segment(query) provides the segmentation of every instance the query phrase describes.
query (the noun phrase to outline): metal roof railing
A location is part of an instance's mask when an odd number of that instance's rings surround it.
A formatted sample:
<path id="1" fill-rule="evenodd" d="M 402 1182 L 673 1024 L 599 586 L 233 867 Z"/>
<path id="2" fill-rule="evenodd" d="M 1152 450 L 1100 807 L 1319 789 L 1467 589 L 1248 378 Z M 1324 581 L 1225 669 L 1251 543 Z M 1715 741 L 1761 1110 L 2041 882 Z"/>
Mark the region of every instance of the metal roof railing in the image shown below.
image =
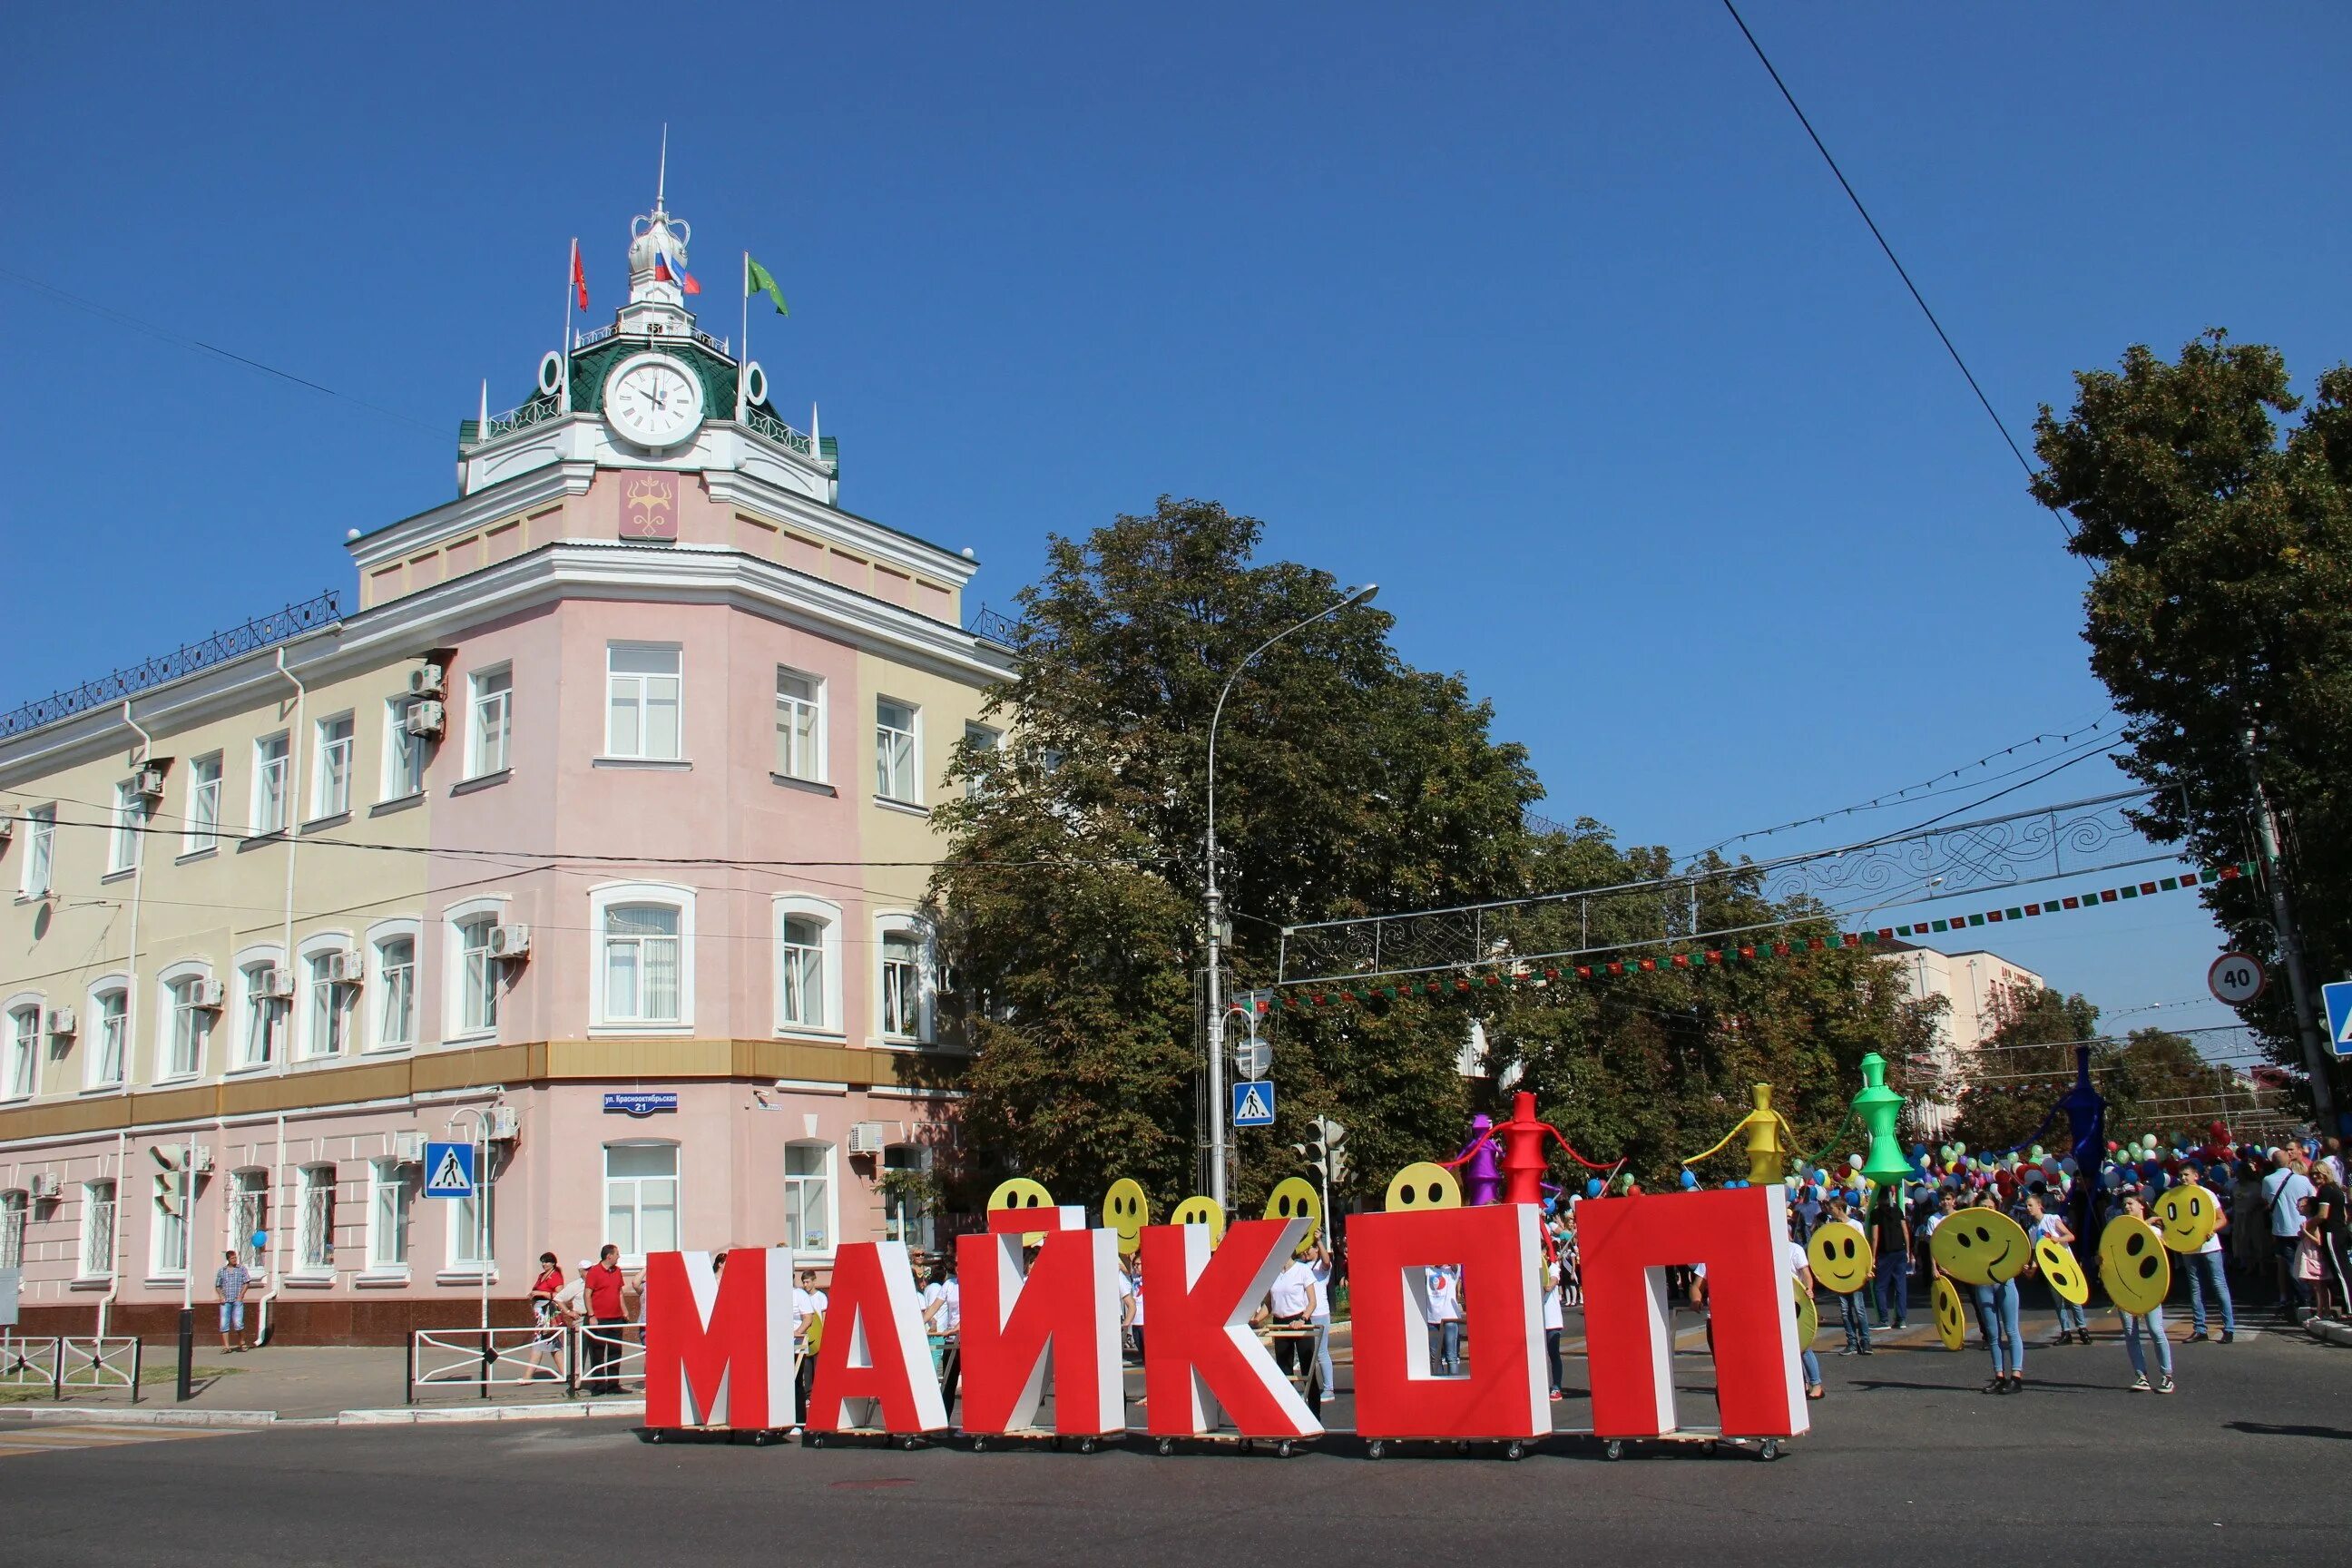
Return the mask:
<path id="1" fill-rule="evenodd" d="M 0 717 L 0 740 L 7 739 L 289 640 L 304 633 L 341 620 L 339 595 L 331 589 L 310 600 L 295 604 L 134 666 L 26 704 Z"/>

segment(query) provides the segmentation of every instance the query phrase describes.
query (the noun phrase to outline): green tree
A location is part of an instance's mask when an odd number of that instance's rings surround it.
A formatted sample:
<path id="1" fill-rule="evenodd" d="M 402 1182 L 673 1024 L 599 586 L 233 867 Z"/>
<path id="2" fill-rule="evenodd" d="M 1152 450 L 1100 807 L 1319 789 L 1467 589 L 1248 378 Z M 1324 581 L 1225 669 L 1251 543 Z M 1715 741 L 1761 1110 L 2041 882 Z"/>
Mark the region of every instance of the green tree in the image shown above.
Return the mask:
<path id="1" fill-rule="evenodd" d="M 2315 978 L 2352 970 L 2352 366 L 2322 374 L 2308 406 L 2293 392 L 2281 354 L 2210 331 L 2185 346 L 2175 363 L 2134 345 L 2116 370 L 2078 373 L 2075 406 L 2062 419 L 2045 405 L 2037 422 L 2035 497 L 2078 524 L 2069 549 L 2094 567 L 2084 603 L 2092 665 L 2129 721 L 2124 767 L 2157 792 L 2141 817 L 2144 830 L 2208 865 L 2254 858 L 2243 737 L 2252 728 L 2265 784 L 2286 821 L 2286 868 Z M 2203 897 L 2234 945 L 2273 963 L 2279 958 L 2264 889 L 2251 879 L 2209 887 Z M 2240 1012 L 2266 1034 L 2280 1062 L 2303 1068 L 2285 986 L 2274 985 Z"/>

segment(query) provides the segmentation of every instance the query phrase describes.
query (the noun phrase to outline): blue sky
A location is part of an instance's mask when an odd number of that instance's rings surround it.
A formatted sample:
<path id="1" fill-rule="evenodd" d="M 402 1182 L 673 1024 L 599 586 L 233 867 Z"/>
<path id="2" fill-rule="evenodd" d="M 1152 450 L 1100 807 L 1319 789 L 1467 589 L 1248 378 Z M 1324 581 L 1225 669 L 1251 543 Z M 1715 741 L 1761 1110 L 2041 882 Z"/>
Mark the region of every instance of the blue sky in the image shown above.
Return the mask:
<path id="1" fill-rule="evenodd" d="M 977 597 L 1003 605 L 1036 568 L 1046 531 L 1078 531 L 1164 493 L 1213 497 L 1267 520 L 1269 550 L 1381 584 L 1408 658 L 1465 672 L 1540 765 L 1552 813 L 1683 848 L 1874 795 L 2105 709 L 2076 635 L 2082 570 L 1720 5 L 1677 0 L 1642 6 L 1189 6 L 1173 19 L 1121 7 L 424 7 L 374 18 L 327 9 L 37 8 L 16 16 L 0 76 L 14 121 L 7 269 L 348 393 L 321 397 L 0 279 L 13 702 L 351 579 L 340 542 L 452 494 L 455 429 L 487 374 L 494 407 L 518 403 L 556 332 L 568 240 L 582 237 L 597 321 L 620 299 L 626 220 L 650 201 L 658 127 L 671 124 L 670 206 L 693 223 L 709 328 L 732 335 L 735 256 L 748 247 L 782 279 L 796 314 L 753 325 L 781 405 L 821 405 L 845 455 L 844 504 L 982 558 Z M 2217 325 L 2282 347 L 2301 384 L 2352 350 L 2342 83 L 2352 77 L 2352 13 L 2335 4 L 1904 6 L 1749 0 L 1745 14 L 2022 441 L 2037 401 L 2068 402 L 2070 372 Z M 2200 996 L 2214 933 L 2178 898 L 2002 934 L 1994 946 L 2113 1009 Z M 1752 846 L 1805 847 L 1935 815 L 1956 796 Z M 2121 782 L 2094 761 L 2002 803 L 2089 796 Z M 2118 1021 L 2225 1022 L 2210 1003 Z"/>

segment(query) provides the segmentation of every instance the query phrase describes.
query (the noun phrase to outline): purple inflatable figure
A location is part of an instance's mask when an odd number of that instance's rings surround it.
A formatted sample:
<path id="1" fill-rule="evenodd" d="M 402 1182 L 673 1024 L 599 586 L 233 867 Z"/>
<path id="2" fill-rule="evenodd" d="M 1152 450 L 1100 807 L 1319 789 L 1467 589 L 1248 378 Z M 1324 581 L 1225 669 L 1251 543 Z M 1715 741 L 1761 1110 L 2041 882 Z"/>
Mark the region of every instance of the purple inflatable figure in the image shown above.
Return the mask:
<path id="1" fill-rule="evenodd" d="M 1465 1205 L 1475 1206 L 1499 1203 L 1505 1184 L 1501 1167 L 1502 1151 L 1499 1142 L 1492 1136 L 1493 1120 L 1483 1112 L 1473 1117 L 1471 1142 L 1451 1161 L 1443 1163 L 1450 1167 L 1465 1165 L 1461 1184 Z"/>

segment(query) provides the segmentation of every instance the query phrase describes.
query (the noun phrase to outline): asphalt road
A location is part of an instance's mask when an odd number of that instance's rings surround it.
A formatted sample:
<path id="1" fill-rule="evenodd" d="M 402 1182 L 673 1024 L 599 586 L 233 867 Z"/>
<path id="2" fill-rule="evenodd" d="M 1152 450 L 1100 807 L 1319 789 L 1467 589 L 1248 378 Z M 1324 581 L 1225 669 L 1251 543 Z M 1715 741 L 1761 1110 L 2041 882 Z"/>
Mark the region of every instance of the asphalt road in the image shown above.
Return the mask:
<path id="1" fill-rule="evenodd" d="M 1589 1443 L 1561 1437 L 1517 1464 L 1439 1447 L 1369 1460 L 1349 1438 L 1286 1461 L 1267 1452 L 1153 1454 L 1140 1440 L 1088 1456 L 1043 1451 L 644 1443 L 623 1421 L 363 1428 L 285 1427 L 185 1440 L 36 1438 L 0 1415 L 0 1564 L 180 1563 L 614 1564 L 676 1568 L 689 1563 L 1063 1563 L 1137 1568 L 1261 1563 L 1652 1563 L 2022 1564 L 2341 1561 L 2352 1499 L 2352 1352 L 2268 1333 L 2239 1343 L 2178 1346 L 2179 1394 L 2133 1394 L 2121 1344 L 2032 1349 L 2024 1395 L 1982 1395 L 1983 1353 L 1894 1348 L 1867 1358 L 1825 1357 L 1830 1395 L 1812 1406 L 1816 1428 L 1775 1463 L 1664 1446 L 1605 1463 Z M 1676 1379 L 1685 1420 L 1711 1413 L 1707 1361 L 1685 1354 Z M 1584 1418 L 1584 1400 L 1555 1405 L 1564 1429 Z M 1346 1424 L 1346 1400 L 1325 1408 L 1332 1426 Z"/>

